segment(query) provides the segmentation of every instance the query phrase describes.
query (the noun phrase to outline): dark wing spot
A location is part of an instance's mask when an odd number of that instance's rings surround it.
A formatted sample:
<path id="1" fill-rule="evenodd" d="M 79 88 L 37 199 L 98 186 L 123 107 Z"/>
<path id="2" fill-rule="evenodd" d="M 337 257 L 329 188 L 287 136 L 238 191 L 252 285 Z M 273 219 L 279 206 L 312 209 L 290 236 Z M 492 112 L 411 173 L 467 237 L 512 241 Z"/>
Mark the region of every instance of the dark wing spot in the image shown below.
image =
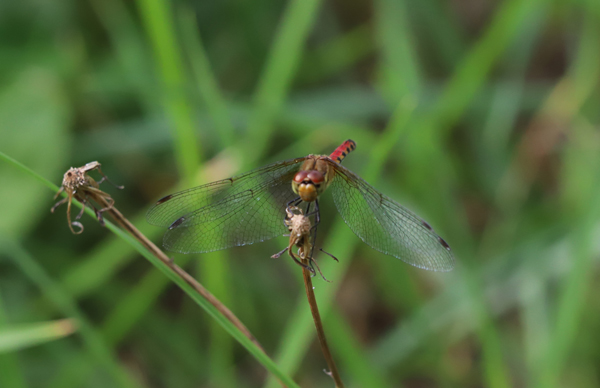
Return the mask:
<path id="1" fill-rule="evenodd" d="M 183 223 L 186 220 L 185 217 L 181 217 L 178 219 L 169 226 L 169 230 L 171 230 L 177 227 Z"/>
<path id="2" fill-rule="evenodd" d="M 169 194 L 171 195 L 168 195 L 158 200 L 156 204 L 158 205 L 159 204 L 163 203 L 167 201 L 173 197 L 173 195 Z"/>
<path id="3" fill-rule="evenodd" d="M 428 229 L 432 231 L 433 231 L 433 229 L 426 221 L 422 220 L 421 221 L 423 225 L 424 226 Z"/>
<path id="4" fill-rule="evenodd" d="M 445 240 L 440 237 L 438 237 L 438 239 L 441 245 L 448 250 L 450 250 L 450 247 Z"/>

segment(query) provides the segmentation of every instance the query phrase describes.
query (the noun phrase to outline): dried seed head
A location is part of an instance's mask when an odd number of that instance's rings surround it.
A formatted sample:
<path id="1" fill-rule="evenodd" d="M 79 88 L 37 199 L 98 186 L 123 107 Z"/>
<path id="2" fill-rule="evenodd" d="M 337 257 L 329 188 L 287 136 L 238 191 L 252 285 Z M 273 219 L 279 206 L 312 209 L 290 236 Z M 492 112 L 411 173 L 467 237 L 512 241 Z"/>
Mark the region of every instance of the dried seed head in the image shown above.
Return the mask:
<path id="1" fill-rule="evenodd" d="M 82 186 L 86 183 L 85 172 L 84 168 L 75 168 L 71 167 L 64 175 L 62 185 L 67 191 L 76 191 L 76 189 Z"/>
<path id="2" fill-rule="evenodd" d="M 285 222 L 288 227 L 290 231 L 291 236 L 295 236 L 298 240 L 303 236 L 308 236 L 312 225 L 309 218 L 303 214 L 303 212 L 300 208 L 293 206 L 295 207 L 288 207 L 286 210 L 287 216 Z"/>

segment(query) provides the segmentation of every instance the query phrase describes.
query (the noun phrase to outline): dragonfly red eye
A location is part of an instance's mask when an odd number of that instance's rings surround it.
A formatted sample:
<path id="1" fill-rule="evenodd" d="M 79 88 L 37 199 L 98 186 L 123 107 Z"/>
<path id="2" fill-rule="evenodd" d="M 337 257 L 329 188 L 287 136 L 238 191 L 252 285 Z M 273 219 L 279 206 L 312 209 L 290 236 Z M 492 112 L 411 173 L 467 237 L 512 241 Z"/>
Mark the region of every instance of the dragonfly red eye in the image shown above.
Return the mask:
<path id="1" fill-rule="evenodd" d="M 303 171 L 299 171 L 294 177 L 294 181 L 298 183 L 300 183 L 306 178 L 309 173 L 308 171 L 304 170 Z"/>
<path id="2" fill-rule="evenodd" d="M 321 172 L 314 170 L 308 172 L 307 177 L 309 180 L 316 184 L 319 184 L 323 182 L 324 180 L 324 176 Z"/>

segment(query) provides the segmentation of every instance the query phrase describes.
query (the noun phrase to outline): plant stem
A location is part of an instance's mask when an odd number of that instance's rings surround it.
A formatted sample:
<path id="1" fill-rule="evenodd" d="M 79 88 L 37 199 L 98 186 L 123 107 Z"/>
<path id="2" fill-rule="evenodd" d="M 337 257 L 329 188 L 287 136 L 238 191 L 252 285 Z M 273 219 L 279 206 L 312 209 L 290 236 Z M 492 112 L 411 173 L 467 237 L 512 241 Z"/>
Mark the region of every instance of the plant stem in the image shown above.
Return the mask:
<path id="1" fill-rule="evenodd" d="M 304 268 L 302 270 L 307 297 L 317 333 L 317 334 L 322 351 L 329 368 L 329 374 L 335 382 L 336 388 L 344 388 L 344 386 L 333 358 L 327 343 L 318 307 L 313 288 L 311 273 L 308 269 Z M 302 256 L 302 263 L 307 267 L 310 265 L 310 261 Z"/>
<path id="2" fill-rule="evenodd" d="M 179 266 L 144 235 L 132 224 L 113 206 L 108 211 L 117 223 L 130 233 L 156 257 L 160 260 L 195 290 L 207 300 L 221 313 L 229 320 L 248 338 L 264 352 L 264 350 L 260 344 L 240 320 L 224 305 L 195 279 Z M 101 204 L 106 206 L 108 205 L 103 198 L 98 198 Z"/>
<path id="3" fill-rule="evenodd" d="M 210 303 L 224 316 L 234 325 L 264 353 L 266 354 L 265 350 L 258 341 L 238 318 L 223 304 L 194 278 L 179 266 L 142 233 L 132 224 L 113 206 L 107 212 L 111 215 L 116 222 L 127 231 L 156 257 L 173 271 L 178 276 L 182 279 Z M 103 197 L 98 198 L 93 199 L 107 208 L 109 205 Z M 287 386 L 279 379 L 279 383 L 285 388 Z"/>

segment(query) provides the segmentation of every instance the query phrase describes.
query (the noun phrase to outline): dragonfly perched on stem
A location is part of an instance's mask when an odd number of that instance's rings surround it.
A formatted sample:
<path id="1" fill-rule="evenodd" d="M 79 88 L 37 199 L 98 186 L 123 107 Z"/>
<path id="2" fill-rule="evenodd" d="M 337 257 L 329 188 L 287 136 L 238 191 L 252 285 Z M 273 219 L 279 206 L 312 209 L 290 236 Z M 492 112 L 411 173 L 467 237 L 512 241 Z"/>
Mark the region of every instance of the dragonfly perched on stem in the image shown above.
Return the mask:
<path id="1" fill-rule="evenodd" d="M 288 231 L 281 221 L 288 206 L 299 206 L 303 202 L 307 202 L 305 214 L 309 214 L 311 203 L 315 206 L 315 226 L 320 222 L 319 197 L 329 186 L 338 211 L 346 223 L 359 238 L 376 250 L 400 259 L 413 266 L 433 271 L 450 271 L 454 265 L 454 258 L 449 246 L 433 229 L 430 225 L 412 212 L 381 193 L 353 172 L 341 165 L 344 158 L 357 147 L 353 140 L 347 140 L 329 155 L 313 155 L 277 162 L 237 176 L 168 195 L 160 199 L 147 213 L 149 223 L 169 228 L 162 241 L 166 249 L 182 253 L 202 253 L 264 241 L 284 234 Z M 316 236 L 316 226 L 312 232 Z"/>
<path id="2" fill-rule="evenodd" d="M 278 258 L 287 251 L 288 253 L 296 263 L 313 274 L 315 274 L 315 266 L 324 280 L 329 282 L 323 274 L 313 256 L 314 246 L 314 238 L 311 242 L 311 233 L 317 226 L 312 224 L 309 217 L 316 214 L 316 211 L 311 214 L 303 214 L 302 209 L 295 206 L 288 206 L 286 209 L 286 215 L 284 222 L 290 233 L 289 245 L 281 251 L 271 256 L 273 258 Z M 336 261 L 340 261 L 336 257 L 320 248 L 320 250 L 331 257 Z M 293 251 L 293 247 L 298 247 L 298 252 L 296 255 Z M 303 262 L 308 262 L 308 265 Z"/>
<path id="3" fill-rule="evenodd" d="M 114 200 L 106 193 L 99 189 L 99 184 L 106 180 L 119 189 L 123 189 L 123 186 L 119 186 L 110 181 L 106 175 L 102 172 L 100 163 L 95 161 L 78 168 L 71 167 L 64 175 L 61 188 L 56 194 L 54 198 L 55 200 L 64 190 L 68 196 L 57 202 L 51 209 L 52 214 L 57 207 L 67 202 L 67 217 L 70 229 L 73 234 L 79 234 L 83 232 L 83 225 L 78 221 L 71 222 L 71 206 L 73 197 L 84 205 L 75 219 L 78 220 L 82 217 L 86 204 L 93 209 L 100 224 L 104 226 L 104 222 L 102 213 L 111 209 L 114 204 Z M 98 182 L 88 175 L 89 171 L 97 170 L 102 177 Z M 100 204 L 99 199 L 104 199 L 108 206 L 97 209 L 90 200 Z M 75 231 L 72 226 L 76 226 L 79 230 Z"/>

